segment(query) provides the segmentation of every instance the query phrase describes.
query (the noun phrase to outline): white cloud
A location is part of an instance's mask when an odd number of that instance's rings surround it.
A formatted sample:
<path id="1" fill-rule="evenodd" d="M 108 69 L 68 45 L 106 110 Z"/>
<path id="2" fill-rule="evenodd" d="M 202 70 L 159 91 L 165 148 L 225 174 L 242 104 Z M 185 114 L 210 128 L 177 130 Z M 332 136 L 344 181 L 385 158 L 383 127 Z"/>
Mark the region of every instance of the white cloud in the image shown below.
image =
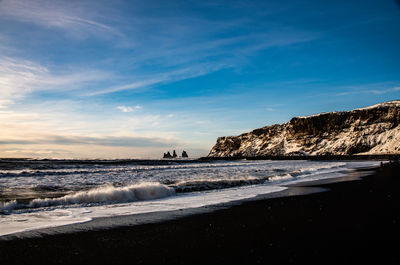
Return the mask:
<path id="1" fill-rule="evenodd" d="M 8 108 L 9 105 L 13 104 L 13 101 L 9 99 L 0 99 L 0 110 Z"/>
<path id="2" fill-rule="evenodd" d="M 142 106 L 137 105 L 133 107 L 127 106 L 118 106 L 117 109 L 125 113 L 132 112 L 136 111 L 134 110 L 138 110 L 142 109 Z"/>

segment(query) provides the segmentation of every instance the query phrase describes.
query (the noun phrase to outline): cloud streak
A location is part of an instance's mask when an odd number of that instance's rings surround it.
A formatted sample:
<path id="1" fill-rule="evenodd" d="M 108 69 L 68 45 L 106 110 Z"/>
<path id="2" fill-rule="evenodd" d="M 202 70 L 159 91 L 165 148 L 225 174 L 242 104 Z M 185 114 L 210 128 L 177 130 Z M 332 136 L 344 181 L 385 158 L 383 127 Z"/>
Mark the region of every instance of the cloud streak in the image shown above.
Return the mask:
<path id="1" fill-rule="evenodd" d="M 4 138 L 0 140 L 0 145 L 92 145 L 105 146 L 128 147 L 166 147 L 179 144 L 175 141 L 158 138 L 138 137 L 128 136 L 105 136 L 99 137 L 77 136 L 70 136 L 50 135 L 46 135 L 48 136 L 28 139 L 4 139 Z"/>
<path id="2" fill-rule="evenodd" d="M 85 94 L 88 96 L 93 96 L 111 93 L 128 90 L 132 90 L 151 87 L 157 85 L 170 83 L 192 78 L 202 76 L 225 68 L 232 67 L 232 64 L 220 62 L 221 63 L 205 63 L 195 64 L 191 66 L 186 67 L 178 68 L 176 70 L 159 73 L 152 75 L 146 75 L 137 77 L 138 80 L 134 82 L 116 86 L 110 87 L 105 89 L 101 89 Z"/>
<path id="3" fill-rule="evenodd" d="M 388 87 L 387 86 L 389 85 L 385 84 L 372 84 L 368 85 L 364 86 L 366 87 L 359 86 L 361 87 L 352 87 L 352 90 L 348 91 L 341 92 L 336 94 L 338 96 L 344 96 L 361 94 L 378 95 L 393 93 L 398 92 L 400 91 L 400 86 Z M 370 87 L 372 88 L 367 88 Z"/>
<path id="4" fill-rule="evenodd" d="M 82 4 L 81 9 L 76 2 L 71 3 L 60 1 L 36 0 L 20 0 L 16 1 L 10 0 L 4 0 L 0 2 L 0 15 L 4 18 L 6 18 L 28 23 L 34 23 L 46 28 L 59 28 L 72 33 L 89 33 L 99 35 L 102 33 L 106 33 L 121 36 L 122 34 L 112 27 L 94 20 L 85 17 L 84 15 L 90 13 L 91 9 L 85 8 Z"/>
<path id="5" fill-rule="evenodd" d="M 67 90 L 71 90 L 89 82 L 93 82 L 103 80 L 110 77 L 110 74 L 100 71 L 90 70 L 92 71 L 84 71 L 66 74 L 54 74 L 47 68 L 39 64 L 26 60 L 4 56 L 0 56 L 0 97 L 1 103 L 8 102 L 13 98 L 22 96 L 37 91 L 53 90 L 53 91 L 61 89 L 64 91 Z"/>

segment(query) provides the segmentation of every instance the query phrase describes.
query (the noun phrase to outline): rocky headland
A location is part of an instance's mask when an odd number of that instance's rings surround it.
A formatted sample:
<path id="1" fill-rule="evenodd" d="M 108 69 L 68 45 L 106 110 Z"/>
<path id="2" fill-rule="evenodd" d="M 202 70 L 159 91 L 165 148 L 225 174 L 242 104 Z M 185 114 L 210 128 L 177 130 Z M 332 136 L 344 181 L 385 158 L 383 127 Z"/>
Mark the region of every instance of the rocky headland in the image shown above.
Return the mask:
<path id="1" fill-rule="evenodd" d="M 209 158 L 233 157 L 291 156 L 321 156 L 344 155 L 387 155 L 400 154 L 400 100 L 395 100 L 382 103 L 368 107 L 347 111 L 324 113 L 303 117 L 294 117 L 289 122 L 264 127 L 236 136 L 219 137 L 208 155 Z"/>

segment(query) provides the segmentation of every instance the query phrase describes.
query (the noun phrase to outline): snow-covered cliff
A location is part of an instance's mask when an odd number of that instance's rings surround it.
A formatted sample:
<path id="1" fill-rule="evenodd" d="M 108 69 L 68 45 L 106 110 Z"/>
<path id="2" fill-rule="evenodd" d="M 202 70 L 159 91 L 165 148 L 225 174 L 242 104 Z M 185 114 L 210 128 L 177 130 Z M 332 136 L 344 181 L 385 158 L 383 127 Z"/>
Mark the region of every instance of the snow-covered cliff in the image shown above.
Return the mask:
<path id="1" fill-rule="evenodd" d="M 208 157 L 226 157 L 245 156 L 249 157 L 279 155 L 341 155 L 364 154 L 400 154 L 400 99 L 350 111 L 323 113 L 305 117 L 294 117 L 287 123 L 263 127 L 237 136 L 219 137 L 216 143 L 209 153 Z"/>

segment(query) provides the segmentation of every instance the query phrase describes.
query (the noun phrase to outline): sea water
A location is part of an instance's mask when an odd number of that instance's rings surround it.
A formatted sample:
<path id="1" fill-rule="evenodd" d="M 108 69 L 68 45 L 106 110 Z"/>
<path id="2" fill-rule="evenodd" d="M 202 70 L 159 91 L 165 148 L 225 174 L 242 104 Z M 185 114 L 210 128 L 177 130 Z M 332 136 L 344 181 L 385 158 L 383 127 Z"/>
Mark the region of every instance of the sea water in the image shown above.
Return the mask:
<path id="1" fill-rule="evenodd" d="M 81 160 L 75 161 L 61 160 L 2 160 L 0 164 L 0 236 L 28 230 L 85 222 L 100 217 L 108 217 L 193 208 L 252 198 L 256 196 L 285 190 L 289 184 L 344 176 L 356 168 L 377 166 L 380 162 L 367 161 L 363 162 L 321 161 L 301 161 L 297 160 L 285 161 L 215 161 L 211 162 L 189 161 L 185 163 L 181 161 L 133 161 L 109 161 Z"/>

